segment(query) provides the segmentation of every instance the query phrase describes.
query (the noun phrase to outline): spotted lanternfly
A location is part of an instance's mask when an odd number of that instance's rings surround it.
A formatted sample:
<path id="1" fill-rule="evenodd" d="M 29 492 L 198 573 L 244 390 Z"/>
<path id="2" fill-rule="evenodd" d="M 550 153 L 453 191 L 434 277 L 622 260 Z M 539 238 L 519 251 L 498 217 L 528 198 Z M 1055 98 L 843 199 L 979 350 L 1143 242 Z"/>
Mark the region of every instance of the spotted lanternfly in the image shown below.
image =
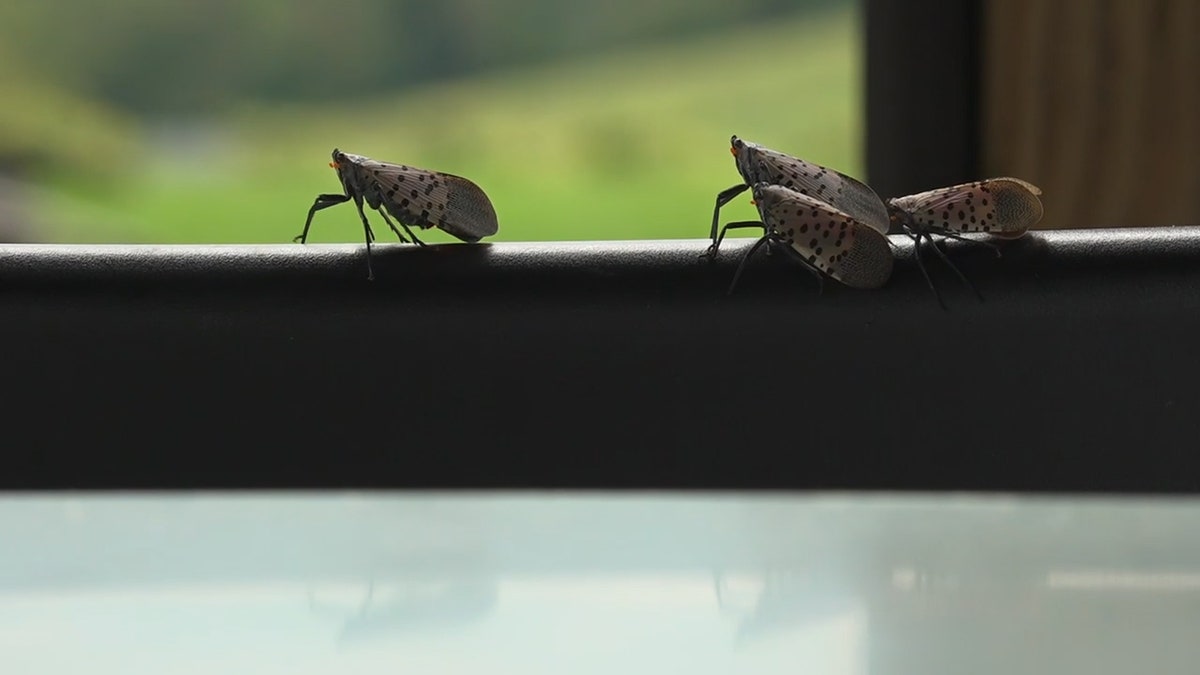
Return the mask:
<path id="1" fill-rule="evenodd" d="M 729 291 L 733 290 L 748 259 L 765 243 L 773 248 L 781 249 L 815 275 L 823 288 L 823 276 L 828 276 L 852 288 L 873 289 L 882 286 L 891 276 L 894 260 L 889 241 L 885 235 L 848 214 L 810 196 L 785 187 L 759 182 L 752 186 L 753 201 L 762 220 L 728 223 L 721 230 L 713 246 L 718 246 L 729 229 L 761 227 L 765 235 L 752 245 L 739 264 Z"/>
<path id="2" fill-rule="evenodd" d="M 426 245 L 415 236 L 410 227 L 427 229 L 435 226 L 466 242 L 475 242 L 498 231 L 497 217 L 493 206 L 484 191 L 470 180 L 456 175 L 373 160 L 363 156 L 342 152 L 334 148 L 330 166 L 336 171 L 345 194 L 319 194 L 309 210 L 303 230 L 293 241 L 305 243 L 315 212 L 350 200 L 354 201 L 363 224 L 366 239 L 368 279 L 374 278 L 371 262 L 371 244 L 375 237 L 363 209 L 363 202 L 380 213 L 385 221 L 402 242 Z M 388 216 L 389 212 L 407 233 L 407 239 Z"/>
<path id="3" fill-rule="evenodd" d="M 714 259 L 719 247 L 717 241 L 719 212 L 722 207 L 751 186 L 759 182 L 785 187 L 829 205 L 881 234 L 887 234 L 889 227 L 888 211 L 880 197 L 867 185 L 843 173 L 745 141 L 733 135 L 730 150 L 743 183 L 724 190 L 717 195 L 710 233 L 712 244 L 705 255 Z"/>
<path id="4" fill-rule="evenodd" d="M 889 217 L 914 243 L 914 257 L 929 286 L 937 293 L 921 259 L 922 238 L 946 262 L 965 284 L 975 290 L 971 284 L 944 254 L 933 239 L 932 235 L 991 246 L 999 256 L 999 248 L 990 243 L 964 238 L 963 233 L 983 233 L 1003 239 L 1020 238 L 1043 217 L 1043 206 L 1039 197 L 1041 191 L 1037 186 L 1016 178 L 1000 177 L 941 188 L 912 195 L 889 199 L 887 203 Z"/>

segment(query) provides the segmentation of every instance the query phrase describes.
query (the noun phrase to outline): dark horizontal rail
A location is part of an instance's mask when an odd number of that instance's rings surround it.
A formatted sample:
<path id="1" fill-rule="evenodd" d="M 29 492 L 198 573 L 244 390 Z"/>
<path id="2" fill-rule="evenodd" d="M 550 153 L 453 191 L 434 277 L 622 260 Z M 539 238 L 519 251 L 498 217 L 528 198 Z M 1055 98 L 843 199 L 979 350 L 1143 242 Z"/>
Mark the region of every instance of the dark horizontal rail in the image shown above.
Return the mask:
<path id="1" fill-rule="evenodd" d="M 747 240 L 730 241 L 717 265 L 701 263 L 702 241 L 462 245 L 376 248 L 376 281 L 367 282 L 361 246 L 0 246 L 0 344 L 5 358 L 0 488 L 496 487 L 753 488 L 1131 492 L 1194 492 L 1200 485 L 1200 228 L 1038 232 L 1008 245 L 1000 260 L 984 247 L 948 246 L 950 253 L 987 298 L 980 304 L 935 260 L 929 265 L 951 309 L 939 309 L 902 242 L 893 281 L 880 291 L 853 291 L 830 281 L 819 295 L 811 277 L 777 256 L 756 258 L 733 297 L 723 293 Z"/>

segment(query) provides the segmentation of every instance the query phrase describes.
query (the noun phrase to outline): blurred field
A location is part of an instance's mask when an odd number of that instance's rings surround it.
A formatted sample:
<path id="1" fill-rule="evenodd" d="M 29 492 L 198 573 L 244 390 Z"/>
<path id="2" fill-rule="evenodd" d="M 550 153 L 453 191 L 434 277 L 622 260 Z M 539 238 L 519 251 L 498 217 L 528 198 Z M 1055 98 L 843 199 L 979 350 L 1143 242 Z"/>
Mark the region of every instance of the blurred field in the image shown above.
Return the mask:
<path id="1" fill-rule="evenodd" d="M 499 214 L 501 241 L 706 237 L 715 193 L 739 181 L 727 148 L 731 133 L 862 176 L 861 61 L 856 12 L 852 8 L 776 21 L 764 28 L 741 28 L 724 35 L 543 68 L 508 71 L 484 78 L 437 85 L 397 98 L 384 95 L 369 104 L 245 108 L 210 125 L 165 126 L 140 145 L 136 156 L 108 157 L 113 174 L 103 181 L 63 175 L 46 176 L 47 189 L 36 194 L 33 210 L 44 229 L 40 239 L 69 242 L 235 243 L 286 242 L 299 233 L 307 209 L 317 193 L 341 191 L 328 162 L 332 148 L 469 176 L 490 193 Z M 313 226 L 312 242 L 361 241 L 361 230 L 352 204 L 320 212 Z M 746 195 L 727 208 L 727 220 L 754 217 Z M 393 237 L 376 217 L 376 232 L 384 242 Z M 427 241 L 453 241 L 447 234 L 429 232 Z"/>

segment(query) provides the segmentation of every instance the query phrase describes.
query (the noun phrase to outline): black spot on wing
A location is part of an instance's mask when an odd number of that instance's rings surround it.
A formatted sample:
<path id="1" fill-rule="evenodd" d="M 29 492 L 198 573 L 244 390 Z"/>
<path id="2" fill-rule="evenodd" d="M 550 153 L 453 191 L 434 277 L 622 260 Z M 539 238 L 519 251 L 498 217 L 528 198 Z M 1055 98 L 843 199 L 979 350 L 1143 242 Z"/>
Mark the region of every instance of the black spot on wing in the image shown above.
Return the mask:
<path id="1" fill-rule="evenodd" d="M 874 191 L 865 184 L 837 171 L 788 155 L 763 148 L 753 157 L 756 167 L 752 172 L 765 182 L 790 188 L 802 194 L 815 196 L 878 231 L 886 232 L 890 223 L 886 206 Z"/>

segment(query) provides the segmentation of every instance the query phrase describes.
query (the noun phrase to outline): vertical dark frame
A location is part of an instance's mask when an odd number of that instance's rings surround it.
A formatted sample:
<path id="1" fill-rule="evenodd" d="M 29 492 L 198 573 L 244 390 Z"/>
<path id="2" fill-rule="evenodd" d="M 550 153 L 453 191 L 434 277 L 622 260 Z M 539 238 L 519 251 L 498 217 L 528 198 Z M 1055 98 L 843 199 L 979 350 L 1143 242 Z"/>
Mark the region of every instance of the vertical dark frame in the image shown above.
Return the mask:
<path id="1" fill-rule="evenodd" d="M 941 1 L 931 0 L 865 0 L 867 163 L 867 180 L 883 196 L 899 196 L 977 178 L 980 161 L 981 116 L 982 0 Z"/>

